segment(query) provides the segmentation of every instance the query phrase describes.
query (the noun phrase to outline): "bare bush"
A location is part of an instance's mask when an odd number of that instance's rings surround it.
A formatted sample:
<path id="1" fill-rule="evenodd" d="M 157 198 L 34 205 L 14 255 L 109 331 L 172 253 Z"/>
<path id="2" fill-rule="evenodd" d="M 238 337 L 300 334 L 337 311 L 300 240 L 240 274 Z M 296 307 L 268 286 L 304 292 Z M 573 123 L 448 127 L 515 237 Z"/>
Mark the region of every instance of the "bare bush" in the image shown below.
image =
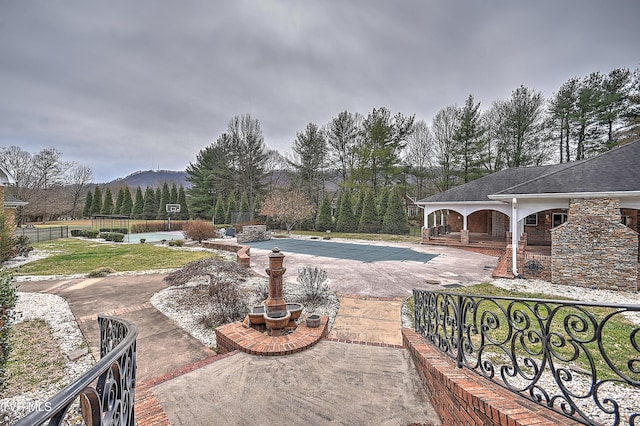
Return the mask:
<path id="1" fill-rule="evenodd" d="M 226 275 L 238 281 L 244 281 L 250 274 L 249 270 L 240 266 L 234 262 L 226 261 L 215 258 L 207 258 L 192 262 L 190 262 L 179 270 L 173 272 L 167 275 L 164 279 L 168 284 L 174 286 L 183 285 L 199 277 L 212 274 L 222 275 Z"/>
<path id="2" fill-rule="evenodd" d="M 326 281 L 327 281 L 327 273 L 323 268 L 306 266 L 298 271 L 297 281 L 302 287 L 303 294 L 301 302 L 313 304 L 319 303 L 327 299 L 331 292 Z"/>
<path id="3" fill-rule="evenodd" d="M 206 239 L 214 238 L 216 229 L 210 222 L 202 221 L 190 221 L 185 223 L 183 227 L 183 234 L 188 238 L 195 241 L 201 242 Z"/>
<path id="4" fill-rule="evenodd" d="M 210 279 L 210 283 L 208 287 L 208 295 L 210 298 L 210 310 L 201 320 L 204 325 L 208 327 L 215 327 L 224 324 L 240 320 L 245 316 L 248 310 L 245 297 L 240 291 L 236 282 L 226 277 L 221 278 L 215 275 L 209 275 Z"/>

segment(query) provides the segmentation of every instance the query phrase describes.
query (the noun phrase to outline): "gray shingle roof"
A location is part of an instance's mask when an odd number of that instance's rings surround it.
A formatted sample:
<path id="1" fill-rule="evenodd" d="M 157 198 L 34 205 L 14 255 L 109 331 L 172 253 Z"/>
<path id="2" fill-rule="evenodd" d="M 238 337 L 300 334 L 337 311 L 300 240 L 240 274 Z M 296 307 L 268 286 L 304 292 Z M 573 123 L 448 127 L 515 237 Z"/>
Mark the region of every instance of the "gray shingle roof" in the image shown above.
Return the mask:
<path id="1" fill-rule="evenodd" d="M 549 173 L 555 169 L 567 167 L 568 163 L 535 167 L 512 168 L 505 169 L 448 190 L 419 201 L 422 202 L 448 202 L 471 201 L 491 201 L 488 196 L 494 194 L 521 183 Z"/>
<path id="2" fill-rule="evenodd" d="M 569 166 L 530 180 L 524 180 L 521 184 L 501 190 L 497 194 L 501 195 L 565 193 L 587 193 L 640 191 L 640 139 L 583 161 L 571 163 L 565 163 Z"/>
<path id="3" fill-rule="evenodd" d="M 632 191 L 640 191 L 640 139 L 589 159 L 581 161 L 536 167 L 511 168 L 500 171 L 421 200 L 420 203 L 485 201 L 492 201 L 488 195 L 508 195 L 562 193 Z"/>

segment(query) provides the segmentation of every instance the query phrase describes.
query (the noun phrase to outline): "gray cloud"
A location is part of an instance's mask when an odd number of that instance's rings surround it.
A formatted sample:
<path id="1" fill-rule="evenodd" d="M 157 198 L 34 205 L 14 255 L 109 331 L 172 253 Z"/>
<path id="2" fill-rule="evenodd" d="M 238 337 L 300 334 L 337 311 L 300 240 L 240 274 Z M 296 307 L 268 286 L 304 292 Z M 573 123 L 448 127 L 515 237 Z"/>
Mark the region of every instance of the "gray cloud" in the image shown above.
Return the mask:
<path id="1" fill-rule="evenodd" d="M 97 182 L 107 181 L 141 169 L 156 167 L 179 170 L 195 159 L 196 153 L 220 136 L 233 116 L 248 113 L 260 120 L 267 145 L 284 153 L 308 121 L 324 124 L 343 110 L 366 114 L 374 107 L 384 106 L 429 121 L 439 109 L 454 103 L 461 104 L 470 93 L 486 107 L 494 100 L 506 98 L 521 83 L 550 96 L 567 78 L 615 68 L 640 66 L 638 50 L 640 5 L 635 0 L 605 1 L 586 0 L 521 2 L 460 0 L 447 2 L 401 1 L 288 2 L 287 1 L 151 1 L 79 2 L 68 8 L 52 2 L 3 2 L 0 18 L 0 146 L 18 145 L 31 153 L 53 145 L 63 153 L 63 157 L 93 167 Z"/>

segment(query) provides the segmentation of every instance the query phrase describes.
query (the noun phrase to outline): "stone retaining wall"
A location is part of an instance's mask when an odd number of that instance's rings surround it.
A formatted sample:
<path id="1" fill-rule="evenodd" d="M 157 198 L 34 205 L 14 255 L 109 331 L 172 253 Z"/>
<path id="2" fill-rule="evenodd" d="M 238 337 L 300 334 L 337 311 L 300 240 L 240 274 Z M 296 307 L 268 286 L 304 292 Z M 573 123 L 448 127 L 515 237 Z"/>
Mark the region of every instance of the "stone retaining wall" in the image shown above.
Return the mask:
<path id="1" fill-rule="evenodd" d="M 402 332 L 404 345 L 408 348 L 433 406 L 440 417 L 443 425 L 507 425 L 511 426 L 538 425 L 546 426 L 565 425 L 577 425 L 581 424 L 511 392 L 469 370 L 457 367 L 453 361 L 430 344 L 420 335 L 411 329 L 403 328 Z"/>
<path id="2" fill-rule="evenodd" d="M 266 225 L 246 225 L 242 227 L 242 232 L 236 235 L 236 239 L 238 243 L 245 243 L 259 241 L 263 241 L 271 239 L 271 235 L 267 232 Z"/>

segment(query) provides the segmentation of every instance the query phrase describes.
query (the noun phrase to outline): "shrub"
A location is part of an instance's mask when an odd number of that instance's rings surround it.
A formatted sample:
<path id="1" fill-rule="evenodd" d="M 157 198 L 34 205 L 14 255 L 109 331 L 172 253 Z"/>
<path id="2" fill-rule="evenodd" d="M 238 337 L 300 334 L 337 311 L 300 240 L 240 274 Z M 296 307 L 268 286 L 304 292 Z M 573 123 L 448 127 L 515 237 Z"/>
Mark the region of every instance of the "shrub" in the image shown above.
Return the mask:
<path id="1" fill-rule="evenodd" d="M 34 249 L 28 237 L 23 235 L 24 236 L 18 236 L 15 240 L 15 249 L 16 255 L 21 256 L 28 257 L 29 253 Z"/>
<path id="2" fill-rule="evenodd" d="M 140 238 L 140 243 L 143 244 L 147 241 L 146 240 L 145 238 Z"/>
<path id="3" fill-rule="evenodd" d="M 93 239 L 97 238 L 100 233 L 98 230 L 97 230 L 89 229 L 91 230 L 87 230 L 83 231 L 81 235 L 87 238 Z"/>
<path id="4" fill-rule="evenodd" d="M 125 234 L 121 233 L 112 233 L 112 240 L 115 242 L 123 242 L 124 240 Z"/>
<path id="5" fill-rule="evenodd" d="M 5 215 L 0 213 L 0 262 L 3 262 L 12 258 L 15 254 L 15 248 L 13 235 L 11 227 L 6 223 Z"/>
<path id="6" fill-rule="evenodd" d="M 8 360 L 11 349 L 10 339 L 9 339 L 13 322 L 15 304 L 17 299 L 16 290 L 13 280 L 13 275 L 5 269 L 0 269 L 0 390 L 1 392 L 5 384 L 5 378 Z"/>
<path id="7" fill-rule="evenodd" d="M 206 239 L 213 238 L 215 237 L 215 232 L 216 228 L 209 222 L 205 221 L 189 221 L 184 225 L 183 230 L 184 235 L 188 238 L 195 241 L 201 242 Z"/>
<path id="8" fill-rule="evenodd" d="M 182 247 L 184 244 L 184 240 L 178 239 L 180 240 L 173 240 L 169 241 L 169 246 L 176 247 Z"/>
<path id="9" fill-rule="evenodd" d="M 83 236 L 83 230 L 77 229 L 72 229 L 71 231 L 70 229 L 70 234 L 72 237 L 76 237 Z"/>
<path id="10" fill-rule="evenodd" d="M 304 303 L 318 303 L 323 301 L 329 296 L 330 292 L 327 282 L 327 272 L 321 268 L 317 267 L 304 266 L 298 273 L 297 281 L 301 285 L 303 293 L 303 298 L 301 301 Z"/>
<path id="11" fill-rule="evenodd" d="M 201 259 L 187 264 L 178 270 L 168 274 L 164 279 L 168 284 L 173 286 L 182 285 L 198 277 L 206 275 L 210 275 L 215 273 L 222 274 L 233 277 L 237 281 L 242 281 L 249 277 L 250 273 L 248 269 L 242 267 L 235 262 L 225 261 L 211 257 L 209 258 Z"/>
<path id="12" fill-rule="evenodd" d="M 92 270 L 87 275 L 88 278 L 94 278 L 105 277 L 111 274 L 116 272 L 115 270 L 109 267 L 103 267 Z"/>
<path id="13" fill-rule="evenodd" d="M 209 327 L 215 327 L 224 324 L 240 320 L 245 317 L 248 309 L 245 298 L 240 291 L 235 281 L 229 277 L 220 278 L 214 274 L 209 274 L 210 282 L 208 289 L 208 295 L 210 298 L 210 310 L 201 320 L 203 324 Z"/>

